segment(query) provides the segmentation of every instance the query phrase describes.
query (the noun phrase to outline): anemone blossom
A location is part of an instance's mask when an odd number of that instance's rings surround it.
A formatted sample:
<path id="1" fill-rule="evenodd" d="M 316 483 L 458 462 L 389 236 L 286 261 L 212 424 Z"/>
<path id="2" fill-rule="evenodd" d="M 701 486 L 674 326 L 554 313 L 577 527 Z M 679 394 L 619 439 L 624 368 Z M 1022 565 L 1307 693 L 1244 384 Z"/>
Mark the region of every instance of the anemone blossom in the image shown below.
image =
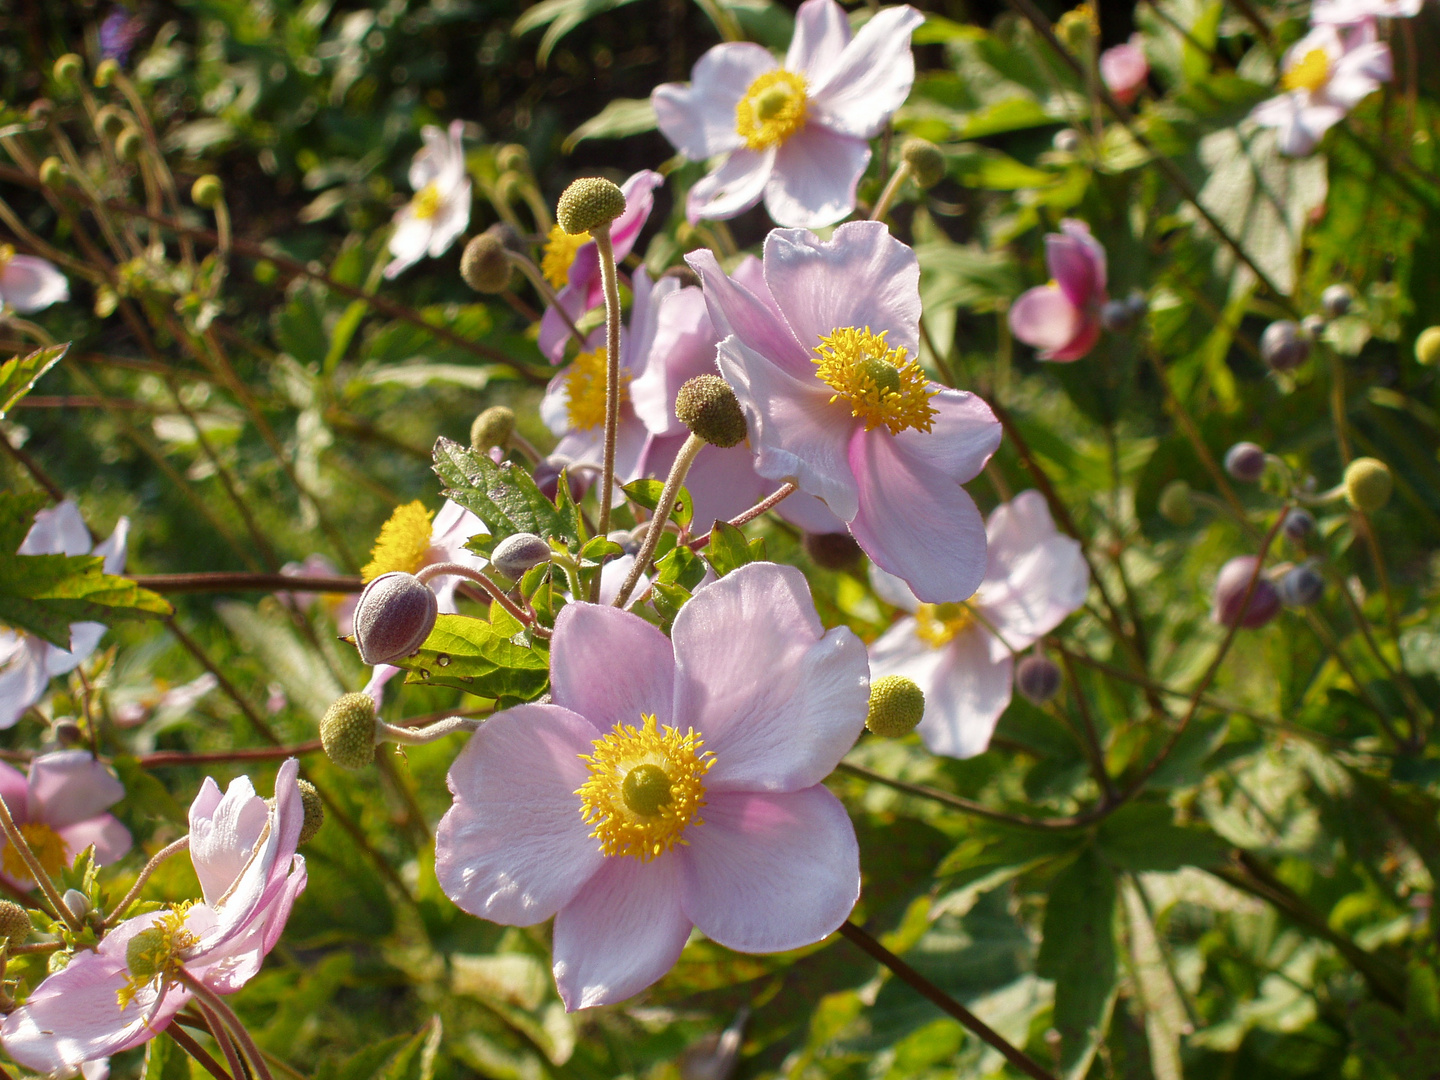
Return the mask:
<path id="1" fill-rule="evenodd" d="M 57 303 L 69 300 L 68 280 L 52 263 L 40 258 L 17 254 L 11 245 L 0 245 L 0 308 L 7 308 L 19 314 L 32 314 Z"/>
<path id="2" fill-rule="evenodd" d="M 469 225 L 472 185 L 467 173 L 462 142 L 463 121 L 455 120 L 446 131 L 428 124 L 421 131 L 424 147 L 417 153 L 409 171 L 409 180 L 415 196 L 396 213 L 389 248 L 394 258 L 384 269 L 385 279 L 392 279 L 426 256 L 437 257 L 443 254 Z"/>
<path id="3" fill-rule="evenodd" d="M 1105 250 L 1091 235 L 1088 225 L 1077 220 L 1066 219 L 1061 222 L 1061 232 L 1046 235 L 1046 261 L 1053 279 L 1051 283 L 1028 290 L 1017 299 L 1009 310 L 1009 325 L 1016 338 L 1038 349 L 1040 360 L 1068 362 L 1081 358 L 1093 348 L 1101 332 L 1100 312 L 1107 300 L 1107 262 Z"/>
<path id="4" fill-rule="evenodd" d="M 112 773 L 86 750 L 66 750 L 34 757 L 24 775 L 8 764 L 0 763 L 0 797 L 45 871 L 53 877 L 72 865 L 75 857 L 93 844 L 96 865 L 109 865 L 126 855 L 132 844 L 131 834 L 119 820 L 105 810 L 123 798 L 126 791 Z M 36 886 L 27 866 L 13 846 L 4 841 L 0 857 L 0 877 L 14 887 L 27 890 Z"/>

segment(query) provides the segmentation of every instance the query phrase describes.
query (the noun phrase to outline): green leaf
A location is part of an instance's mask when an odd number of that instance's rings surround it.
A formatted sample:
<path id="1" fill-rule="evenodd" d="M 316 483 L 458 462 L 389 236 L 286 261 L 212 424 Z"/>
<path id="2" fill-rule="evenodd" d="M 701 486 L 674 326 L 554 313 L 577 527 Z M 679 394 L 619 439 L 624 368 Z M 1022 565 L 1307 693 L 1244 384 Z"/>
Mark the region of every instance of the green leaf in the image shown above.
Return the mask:
<path id="1" fill-rule="evenodd" d="M 668 630 L 684 605 L 691 597 L 690 591 L 680 585 L 657 583 L 653 585 L 651 593 L 651 602 L 662 621 L 662 629 Z"/>
<path id="2" fill-rule="evenodd" d="M 144 589 L 125 578 L 104 574 L 102 557 L 86 556 L 0 554 L 0 622 L 20 627 L 61 648 L 70 648 L 70 623 L 85 621 L 107 622 L 129 618 L 167 618 L 174 610 L 162 596 Z"/>
<path id="3" fill-rule="evenodd" d="M 653 479 L 640 479 L 625 485 L 623 489 L 631 501 L 653 512 L 657 509 L 665 486 L 664 481 Z M 692 520 L 693 512 L 693 500 L 687 489 L 682 485 L 678 494 L 671 516 L 682 529 L 688 527 Z"/>
<path id="4" fill-rule="evenodd" d="M 50 501 L 44 492 L 24 493 L 0 492 L 0 554 L 14 554 L 32 525 L 36 513 Z"/>
<path id="5" fill-rule="evenodd" d="M 1172 822 L 1173 812 L 1169 805 L 1150 803 L 1130 803 L 1108 816 L 1098 830 L 1097 841 L 1100 852 L 1107 861 L 1119 869 L 1136 872 L 1177 870 L 1185 866 L 1210 867 L 1224 862 L 1229 848 L 1223 840 L 1207 830 L 1176 825 Z"/>
<path id="6" fill-rule="evenodd" d="M 548 655 L 539 642 L 529 644 L 517 643 L 513 620 L 504 626 L 467 616 L 444 614 L 438 616 L 435 627 L 416 655 L 397 661 L 396 665 L 408 671 L 406 683 L 422 683 L 452 687 L 480 697 L 528 701 L 540 696 L 548 683 Z"/>
<path id="7" fill-rule="evenodd" d="M 706 558 L 718 576 L 722 577 L 735 569 L 752 561 L 752 555 L 744 535 L 740 529 L 726 522 L 717 521 L 710 534 L 710 541 L 706 549 Z"/>
<path id="8" fill-rule="evenodd" d="M 146 1045 L 143 1065 L 139 1080 L 191 1080 L 188 1055 L 170 1038 L 152 1038 Z"/>
<path id="9" fill-rule="evenodd" d="M 4 417 L 9 410 L 32 389 L 36 381 L 58 363 L 68 350 L 69 342 L 40 349 L 23 357 L 16 357 L 0 365 L 0 418 Z"/>
<path id="10" fill-rule="evenodd" d="M 556 539 L 568 545 L 579 542 L 581 535 L 579 516 L 564 481 L 559 484 L 557 501 L 553 503 L 541 492 L 528 472 L 507 460 L 498 466 L 488 456 L 441 436 L 433 449 L 434 470 L 446 486 L 445 496 L 476 514 L 488 526 L 494 543 L 518 532 L 530 532 L 548 540 Z"/>
<path id="11" fill-rule="evenodd" d="M 706 568 L 703 560 L 687 545 L 678 545 L 655 564 L 655 582 L 670 585 L 678 585 L 687 590 L 693 590 L 705 576 Z"/>
<path id="12" fill-rule="evenodd" d="M 618 98 L 610 101 L 599 114 L 575 128 L 562 144 L 562 152 L 568 154 L 581 142 L 587 139 L 621 138 L 653 130 L 657 125 L 656 113 L 650 99 L 628 99 Z"/>

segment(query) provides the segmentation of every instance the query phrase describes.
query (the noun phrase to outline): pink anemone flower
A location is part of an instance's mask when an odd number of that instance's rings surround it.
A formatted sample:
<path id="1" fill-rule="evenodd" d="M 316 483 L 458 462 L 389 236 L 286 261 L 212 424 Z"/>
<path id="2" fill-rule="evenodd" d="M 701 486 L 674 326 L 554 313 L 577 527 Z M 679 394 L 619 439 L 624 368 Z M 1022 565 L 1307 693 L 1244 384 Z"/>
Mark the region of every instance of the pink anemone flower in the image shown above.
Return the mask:
<path id="1" fill-rule="evenodd" d="M 415 156 L 408 177 L 415 195 L 395 216 L 389 249 L 395 257 L 384 269 L 385 279 L 393 279 L 424 256 L 439 257 L 463 234 L 469 223 L 473 186 L 467 173 L 462 143 L 463 121 L 455 120 L 445 132 L 433 125 L 426 125 L 421 132 L 425 145 Z"/>
<path id="2" fill-rule="evenodd" d="M 547 308 L 541 320 L 538 343 L 541 352 L 553 363 L 559 363 L 571 336 L 569 327 L 556 307 L 563 309 L 574 323 L 586 312 L 604 302 L 598 248 L 587 232 L 571 236 L 557 225 L 552 228 L 542 257 L 541 270 L 546 278 L 557 290 L 557 305 Z M 630 254 L 653 208 L 654 190 L 665 182 L 661 173 L 643 169 L 629 177 L 621 187 L 626 200 L 626 209 L 611 225 L 611 240 L 617 264 Z"/>
<path id="3" fill-rule="evenodd" d="M 50 261 L 33 256 L 17 255 L 11 245 L 0 245 L 0 308 L 7 308 L 19 314 L 35 313 L 56 303 L 69 301 L 68 280 Z"/>
<path id="4" fill-rule="evenodd" d="M 96 865 L 113 864 L 131 850 L 132 836 L 123 824 L 105 810 L 123 798 L 126 791 L 113 774 L 86 750 L 68 750 L 38 756 L 30 762 L 27 776 L 9 765 L 0 762 L 0 796 L 44 870 L 54 878 L 84 850 L 93 845 Z M 16 888 L 27 890 L 36 887 L 27 867 L 14 847 L 6 841 L 0 854 L 0 877 Z"/>
<path id="5" fill-rule="evenodd" d="M 289 758 L 278 771 L 273 806 L 257 795 L 248 777 L 236 777 L 223 797 L 213 779 L 207 778 L 190 809 L 190 857 L 203 892 L 204 902 L 150 913 L 120 922 L 93 951 L 78 950 L 68 965 L 43 981 L 22 1007 L 7 1016 L 0 1033 L 6 1052 L 16 1061 L 40 1073 L 62 1072 L 142 1044 L 160 1033 L 194 994 L 179 978 L 182 973 L 221 995 L 234 993 L 258 972 L 265 956 L 273 948 L 306 881 L 304 858 L 295 852 L 304 816 L 297 780 L 299 762 Z M 132 972 L 126 956 L 133 938 L 148 933 L 146 959 L 153 961 L 154 974 L 148 980 Z"/>
<path id="6" fill-rule="evenodd" d="M 1423 8 L 1423 0 L 1315 0 L 1310 13 L 1311 25 L 1329 24 L 1344 26 L 1360 25 L 1378 18 L 1410 18 L 1418 15 Z"/>
<path id="7" fill-rule="evenodd" d="M 692 188 L 687 201 L 688 220 L 734 217 L 764 199 L 770 218 L 784 226 L 817 228 L 838 222 L 855 208 L 855 189 L 871 158 L 868 140 L 876 136 L 908 96 L 915 76 L 909 39 L 924 17 L 907 5 L 880 11 L 852 38 L 847 16 L 836 0 L 805 0 L 797 11 L 795 32 L 782 67 L 765 47 L 750 42 L 724 43 L 709 50 L 694 66 L 691 85 L 668 82 L 651 93 L 660 129 L 685 158 L 697 161 L 728 154 L 723 163 Z"/>
<path id="8" fill-rule="evenodd" d="M 859 895 L 858 844 L 842 803 L 821 784 L 863 729 L 868 703 L 868 677 L 863 645 L 847 628 L 823 630 L 803 576 L 793 567 L 753 562 L 697 593 L 678 614 L 671 639 L 637 616 L 608 607 L 572 602 L 558 616 L 551 648 L 552 704 L 513 707 L 484 723 L 458 757 L 447 778 L 455 800 L 437 828 L 436 874 L 444 890 L 462 909 L 497 923 L 525 926 L 553 918 L 553 971 L 567 1010 L 613 1003 L 634 995 L 664 975 L 678 959 L 693 926 L 724 947 L 746 952 L 777 952 L 820 941 L 843 923 Z"/>
<path id="9" fill-rule="evenodd" d="M 913 680 L 925 694 L 925 714 L 917 730 L 932 753 L 965 759 L 983 752 L 1012 696 L 1014 653 L 1031 645 L 1083 604 L 1090 578 L 1078 541 L 1057 532 L 1042 495 L 1029 490 L 993 510 L 988 523 L 989 563 L 984 582 L 967 604 L 921 604 L 899 579 L 872 570 L 872 581 L 880 597 L 912 614 L 899 620 L 869 648 L 872 676 L 899 675 Z"/>
<path id="10" fill-rule="evenodd" d="M 985 535 L 982 517 L 961 484 L 975 477 L 998 446 L 1002 432 L 988 405 L 977 396 L 931 383 L 913 358 L 919 339 L 919 266 L 914 252 L 875 221 L 839 225 L 828 242 L 802 230 L 772 230 L 764 244 L 763 274 L 767 292 L 760 295 L 722 272 L 712 253 L 702 250 L 686 257 L 701 276 L 711 317 L 723 335 L 717 363 L 745 410 L 758 474 L 772 480 L 794 480 L 801 491 L 824 500 L 875 564 L 903 579 L 927 603 L 968 599 L 985 575 Z"/>
<path id="11" fill-rule="evenodd" d="M 1009 309 L 1009 324 L 1015 337 L 1039 350 L 1039 359 L 1069 363 L 1084 356 L 1095 346 L 1101 331 L 1100 311 L 1108 300 L 1106 250 L 1093 238 L 1087 225 L 1077 220 L 1066 219 L 1061 222 L 1061 232 L 1046 235 L 1046 260 L 1053 282 L 1024 292 Z"/>
<path id="12" fill-rule="evenodd" d="M 1128 104 L 1136 98 L 1149 75 L 1150 69 L 1141 38 L 1137 33 L 1127 42 L 1104 50 L 1099 57 L 1098 64 L 1101 77 L 1107 88 L 1122 104 Z"/>
<path id="13" fill-rule="evenodd" d="M 69 673 L 92 654 L 108 628 L 103 623 L 86 621 L 70 624 L 70 650 L 61 649 L 33 635 L 0 626 L 0 730 L 14 726 L 27 709 L 42 699 L 51 678 Z M 120 518 L 110 538 L 92 549 L 91 538 L 76 503 L 67 499 L 51 509 L 39 510 L 32 526 L 16 553 L 23 555 L 62 554 L 72 556 L 89 554 L 103 558 L 103 569 L 106 574 L 123 574 L 127 551 L 128 518 Z"/>

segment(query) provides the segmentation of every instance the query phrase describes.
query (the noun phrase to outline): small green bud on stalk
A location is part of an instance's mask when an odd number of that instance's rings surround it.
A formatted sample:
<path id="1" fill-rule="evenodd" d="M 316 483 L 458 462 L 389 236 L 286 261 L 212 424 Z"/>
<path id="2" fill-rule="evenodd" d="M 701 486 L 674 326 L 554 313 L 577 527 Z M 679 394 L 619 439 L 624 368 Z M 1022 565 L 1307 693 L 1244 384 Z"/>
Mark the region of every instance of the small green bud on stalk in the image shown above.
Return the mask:
<path id="1" fill-rule="evenodd" d="M 1415 355 L 1418 362 L 1426 366 L 1434 366 L 1440 363 L 1440 326 L 1431 326 L 1422 331 L 1415 341 Z"/>
<path id="2" fill-rule="evenodd" d="M 932 142 L 918 138 L 910 138 L 903 143 L 900 150 L 901 159 L 909 166 L 911 177 L 917 188 L 927 190 L 939 182 L 945 176 L 945 159 L 939 148 Z"/>
<path id="3" fill-rule="evenodd" d="M 191 198 L 195 205 L 207 209 L 212 209 L 219 204 L 223 196 L 223 188 L 221 180 L 212 174 L 206 174 L 198 178 L 191 187 Z"/>
<path id="4" fill-rule="evenodd" d="M 107 88 L 122 71 L 116 59 L 104 59 L 96 68 L 93 80 L 94 85 L 99 88 Z"/>
<path id="5" fill-rule="evenodd" d="M 372 762 L 377 741 L 375 705 L 370 695 L 362 692 L 353 692 L 342 695 L 327 710 L 320 724 L 320 734 L 324 751 L 333 763 L 340 767 L 352 770 L 362 769 Z"/>
<path id="6" fill-rule="evenodd" d="M 433 629 L 438 612 L 438 604 L 434 593 L 413 575 L 399 570 L 377 576 L 361 593 L 354 612 L 354 637 L 363 662 L 369 665 L 388 663 L 409 656 L 417 650 Z"/>
<path id="7" fill-rule="evenodd" d="M 302 826 L 297 843 L 306 843 L 316 835 L 324 823 L 325 813 L 323 801 L 316 787 L 308 780 L 301 779 L 297 781 L 304 814 Z"/>
<path id="8" fill-rule="evenodd" d="M 77 88 L 84 69 L 84 62 L 78 54 L 72 53 L 66 53 L 58 58 L 53 65 L 52 74 L 56 83 L 64 89 L 71 90 Z"/>
<path id="9" fill-rule="evenodd" d="M 1163 518 L 1172 524 L 1180 526 L 1188 525 L 1194 520 L 1195 512 L 1191 486 L 1186 481 L 1177 479 L 1167 484 L 1161 493 L 1158 502 L 1158 511 Z"/>
<path id="10" fill-rule="evenodd" d="M 121 130 L 115 141 L 115 152 L 121 160 L 133 163 L 139 159 L 144 149 L 144 137 L 138 128 L 132 125 L 128 125 Z"/>
<path id="11" fill-rule="evenodd" d="M 562 194 L 557 205 L 556 220 L 566 233 L 573 235 L 589 232 L 609 224 L 625 211 L 625 197 L 620 188 L 609 180 L 597 177 L 587 177 L 572 182 Z"/>
<path id="12" fill-rule="evenodd" d="M 891 675 L 872 681 L 866 727 L 876 735 L 889 738 L 901 737 L 912 731 L 922 719 L 924 711 L 924 693 L 915 682 L 902 676 Z"/>
<path id="13" fill-rule="evenodd" d="M 512 268 L 502 238 L 486 231 L 472 238 L 465 247 L 461 258 L 460 269 L 463 280 L 475 291 L 484 294 L 496 294 L 507 288 L 512 276 Z"/>
<path id="14" fill-rule="evenodd" d="M 0 934 L 10 946 L 23 943 L 32 931 L 33 926 L 25 909 L 12 901 L 0 901 Z"/>
<path id="15" fill-rule="evenodd" d="M 62 901 L 71 914 L 77 919 L 82 919 L 89 913 L 90 905 L 87 896 L 79 890 L 71 888 L 66 890 L 62 895 Z"/>
<path id="16" fill-rule="evenodd" d="M 39 167 L 38 174 L 41 183 L 50 188 L 57 189 L 63 186 L 66 180 L 66 170 L 59 157 L 51 156 L 44 159 Z"/>
<path id="17" fill-rule="evenodd" d="M 477 415 L 471 426 L 470 439 L 472 448 L 485 453 L 493 447 L 506 447 L 515 431 L 516 419 L 513 410 L 505 406 L 494 406 L 486 409 Z"/>
<path id="18" fill-rule="evenodd" d="M 677 393 L 675 415 L 699 438 L 715 446 L 724 448 L 734 446 L 746 439 L 747 431 L 745 417 L 732 388 L 719 376 L 706 374 L 694 377 L 682 385 Z"/>
<path id="19" fill-rule="evenodd" d="M 1375 458 L 1361 457 L 1351 462 L 1344 474 L 1345 497 L 1351 507 L 1365 513 L 1375 512 L 1387 505 L 1393 490 L 1393 477 L 1387 465 Z"/>
<path id="20" fill-rule="evenodd" d="M 549 561 L 552 553 L 549 544 L 540 536 L 530 533 L 517 533 L 501 541 L 493 550 L 491 562 L 495 569 L 512 580 L 517 580 L 533 567 Z"/>

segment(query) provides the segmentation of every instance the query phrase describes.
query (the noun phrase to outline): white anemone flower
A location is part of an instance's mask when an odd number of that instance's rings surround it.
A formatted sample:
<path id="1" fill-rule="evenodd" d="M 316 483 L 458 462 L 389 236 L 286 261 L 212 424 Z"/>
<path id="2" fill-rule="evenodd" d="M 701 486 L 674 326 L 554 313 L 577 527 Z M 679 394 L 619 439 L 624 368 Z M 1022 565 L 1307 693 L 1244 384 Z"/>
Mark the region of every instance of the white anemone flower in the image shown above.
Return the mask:
<path id="1" fill-rule="evenodd" d="M 1291 156 L 1310 154 L 1324 134 L 1362 100 L 1392 78 L 1392 57 L 1388 45 L 1377 41 L 1375 23 L 1368 20 L 1347 32 L 1332 24 L 1318 25 L 1286 51 L 1282 61 L 1281 94 L 1254 107 L 1249 117 L 1260 126 L 1277 129 L 1280 151 Z"/>
<path id="2" fill-rule="evenodd" d="M 40 311 L 54 304 L 70 300 L 67 278 L 52 264 L 41 258 L 16 254 L 12 245 L 0 245 L 0 308 L 7 308 L 19 314 L 28 314 Z"/>
<path id="3" fill-rule="evenodd" d="M 463 234 L 469 223 L 472 185 L 467 173 L 461 137 L 464 123 L 456 119 L 449 126 L 448 133 L 435 126 L 425 126 L 421 133 L 425 145 L 416 155 L 409 172 L 409 181 L 416 194 L 394 217 L 395 226 L 388 248 L 395 257 L 384 269 L 385 279 L 392 279 L 425 256 L 439 257 Z"/>
<path id="4" fill-rule="evenodd" d="M 1347 26 L 1358 25 L 1377 18 L 1410 18 L 1419 14 L 1423 5 L 1423 0 L 1316 0 L 1311 9 L 1311 21 L 1313 25 L 1328 24 Z"/>
<path id="5" fill-rule="evenodd" d="M 966 759 L 984 751 L 1013 694 L 1013 654 L 1031 645 L 1083 604 L 1090 580 L 1079 542 L 1057 531 L 1042 495 L 1027 490 L 994 510 L 987 523 L 988 565 L 982 584 L 971 599 L 961 604 L 921 604 L 902 580 L 872 566 L 871 579 L 880 597 L 912 614 L 899 620 L 869 648 L 872 681 L 889 674 L 910 678 L 925 692 L 925 711 L 917 730 L 932 753 Z"/>

